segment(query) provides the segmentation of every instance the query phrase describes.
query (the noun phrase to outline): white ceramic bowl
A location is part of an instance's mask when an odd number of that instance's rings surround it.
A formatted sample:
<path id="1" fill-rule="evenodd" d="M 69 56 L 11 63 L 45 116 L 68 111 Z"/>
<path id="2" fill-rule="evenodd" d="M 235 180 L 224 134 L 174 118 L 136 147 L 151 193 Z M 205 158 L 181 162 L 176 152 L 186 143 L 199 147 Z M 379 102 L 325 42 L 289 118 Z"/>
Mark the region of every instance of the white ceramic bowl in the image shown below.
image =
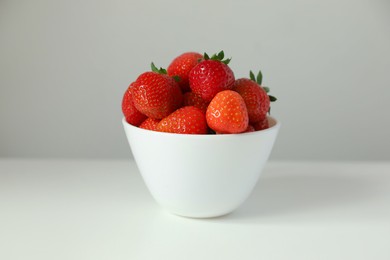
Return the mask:
<path id="1" fill-rule="evenodd" d="M 134 157 L 141 174 L 151 194 L 162 207 L 175 214 L 188 217 L 200 218 L 215 217 L 227 214 L 239 207 L 248 197 L 256 184 L 268 158 L 281 125 L 275 118 L 270 117 L 270 128 L 260 131 L 241 134 L 211 135 L 191 135 L 164 133 L 146 130 L 130 125 L 123 119 L 124 129 Z"/>

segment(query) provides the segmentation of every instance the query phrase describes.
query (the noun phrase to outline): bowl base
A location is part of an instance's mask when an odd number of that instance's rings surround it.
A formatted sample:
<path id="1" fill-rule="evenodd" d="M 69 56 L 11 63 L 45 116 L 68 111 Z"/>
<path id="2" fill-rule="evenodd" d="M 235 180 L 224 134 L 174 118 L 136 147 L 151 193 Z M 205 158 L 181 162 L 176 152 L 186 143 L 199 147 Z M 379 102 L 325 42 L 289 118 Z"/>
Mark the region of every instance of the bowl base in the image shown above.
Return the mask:
<path id="1" fill-rule="evenodd" d="M 169 213 L 173 215 L 185 218 L 196 219 L 209 219 L 220 218 L 228 215 L 232 213 L 235 210 L 227 212 L 215 214 L 208 214 L 200 215 L 186 214 L 169 211 L 166 211 Z"/>

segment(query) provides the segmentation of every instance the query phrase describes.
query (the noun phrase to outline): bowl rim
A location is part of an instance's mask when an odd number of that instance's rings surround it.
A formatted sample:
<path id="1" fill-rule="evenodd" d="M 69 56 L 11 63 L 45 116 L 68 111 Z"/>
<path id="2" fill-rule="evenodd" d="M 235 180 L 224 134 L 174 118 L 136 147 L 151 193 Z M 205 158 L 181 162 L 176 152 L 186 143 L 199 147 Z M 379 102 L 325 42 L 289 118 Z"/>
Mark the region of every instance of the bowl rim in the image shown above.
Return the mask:
<path id="1" fill-rule="evenodd" d="M 253 132 L 242 133 L 234 134 L 181 134 L 164 132 L 160 132 L 141 128 L 130 124 L 126 121 L 125 117 L 122 117 L 122 123 L 125 128 L 129 128 L 133 130 L 138 132 L 143 133 L 154 135 L 159 135 L 168 137 L 169 136 L 173 136 L 191 138 L 225 138 L 241 136 L 248 136 L 259 135 L 279 129 L 281 124 L 280 120 L 279 120 L 272 116 L 267 117 L 271 119 L 276 123 L 270 127 L 266 129 Z"/>

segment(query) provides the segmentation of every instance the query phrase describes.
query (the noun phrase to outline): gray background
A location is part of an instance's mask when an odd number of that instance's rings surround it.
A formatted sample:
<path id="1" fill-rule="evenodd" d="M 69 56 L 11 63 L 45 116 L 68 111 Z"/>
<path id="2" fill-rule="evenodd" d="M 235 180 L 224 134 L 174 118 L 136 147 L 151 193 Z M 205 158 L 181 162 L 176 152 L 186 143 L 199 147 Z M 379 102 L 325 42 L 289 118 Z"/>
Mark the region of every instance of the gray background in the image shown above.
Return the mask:
<path id="1" fill-rule="evenodd" d="M 272 1 L 179 1 L 98 1 L 0 0 L 0 157 L 124 158 L 129 157 L 130 152 L 121 124 L 121 98 L 128 84 L 149 67 L 151 60 L 160 66 L 167 66 L 173 57 L 185 51 L 216 52 L 223 49 L 227 55 L 233 57 L 231 64 L 237 78 L 246 76 L 248 71 L 262 69 L 265 76 L 264 82 L 279 99 L 272 107 L 272 114 L 282 121 L 282 128 L 272 155 L 272 159 L 359 160 L 390 160 L 388 101 L 390 94 L 390 4 L 388 0 Z"/>

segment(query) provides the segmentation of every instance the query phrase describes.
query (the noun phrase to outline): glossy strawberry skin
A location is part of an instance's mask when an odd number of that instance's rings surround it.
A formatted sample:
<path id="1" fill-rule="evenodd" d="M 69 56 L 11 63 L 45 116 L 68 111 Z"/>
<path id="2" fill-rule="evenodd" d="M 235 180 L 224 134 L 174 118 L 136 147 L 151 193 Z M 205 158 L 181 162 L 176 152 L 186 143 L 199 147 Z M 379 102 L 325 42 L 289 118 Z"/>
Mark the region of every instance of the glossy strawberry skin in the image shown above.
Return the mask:
<path id="1" fill-rule="evenodd" d="M 269 128 L 269 122 L 268 118 L 265 118 L 254 124 L 253 125 L 253 126 L 256 132 L 257 131 L 263 130 Z"/>
<path id="2" fill-rule="evenodd" d="M 210 103 L 207 109 L 206 114 L 206 119 L 209 127 L 218 133 L 239 133 L 243 132 L 247 129 L 249 120 L 248 118 L 248 114 L 245 103 L 243 99 L 237 92 L 229 90 L 225 90 L 217 94 Z"/>
<path id="3" fill-rule="evenodd" d="M 208 130 L 206 121 L 205 116 L 200 109 L 193 106 L 187 106 L 179 109 L 174 112 L 165 118 L 161 120 L 157 126 L 157 131 L 164 132 L 182 134 L 206 134 Z"/>
<path id="4" fill-rule="evenodd" d="M 131 87 L 129 87 L 124 94 L 122 101 L 122 111 L 125 117 L 126 121 L 130 124 L 135 126 L 139 126 L 147 117 L 139 111 L 136 108 L 134 104 L 132 95 L 131 91 Z"/>
<path id="5" fill-rule="evenodd" d="M 157 131 L 157 126 L 160 121 L 161 120 L 150 118 L 148 118 L 142 122 L 139 126 L 141 128 L 148 130 Z"/>
<path id="6" fill-rule="evenodd" d="M 249 119 L 250 123 L 256 123 L 266 118 L 268 112 L 270 107 L 270 100 L 266 91 L 259 85 L 255 82 L 249 79 L 243 78 L 235 80 L 233 87 L 233 90 L 239 93 L 243 98 L 245 102 L 248 111 Z"/>
<path id="7" fill-rule="evenodd" d="M 241 133 L 244 133 L 255 132 L 255 130 L 253 126 L 252 125 L 248 125 L 247 129 L 246 130 Z M 224 134 L 222 133 L 218 133 L 220 132 L 216 133 L 217 134 Z"/>
<path id="8" fill-rule="evenodd" d="M 203 113 L 205 114 L 209 103 L 202 99 L 199 95 L 192 92 L 188 92 L 183 95 L 184 100 L 183 103 L 184 106 L 194 106 L 202 110 Z"/>
<path id="9" fill-rule="evenodd" d="M 142 113 L 151 118 L 156 119 L 161 119 L 167 116 L 181 106 L 183 98 L 180 88 L 173 78 L 166 75 L 153 72 L 145 72 L 138 77 L 136 81 L 131 84 L 132 88 L 131 89 L 135 107 Z"/>
<path id="10" fill-rule="evenodd" d="M 218 92 L 225 90 L 231 89 L 235 80 L 233 71 L 229 67 L 229 66 L 220 61 L 216 60 L 204 60 L 194 67 L 191 71 L 189 75 L 189 82 L 191 90 L 195 93 L 201 96 L 205 101 L 210 102 Z"/>
<path id="11" fill-rule="evenodd" d="M 190 91 L 189 82 L 189 74 L 192 69 L 196 66 L 203 57 L 200 53 L 194 52 L 187 52 L 180 55 L 174 59 L 168 67 L 167 70 L 167 74 L 172 77 L 173 76 L 177 76 L 180 78 L 179 79 L 178 83 L 183 93 L 186 92 Z"/>

